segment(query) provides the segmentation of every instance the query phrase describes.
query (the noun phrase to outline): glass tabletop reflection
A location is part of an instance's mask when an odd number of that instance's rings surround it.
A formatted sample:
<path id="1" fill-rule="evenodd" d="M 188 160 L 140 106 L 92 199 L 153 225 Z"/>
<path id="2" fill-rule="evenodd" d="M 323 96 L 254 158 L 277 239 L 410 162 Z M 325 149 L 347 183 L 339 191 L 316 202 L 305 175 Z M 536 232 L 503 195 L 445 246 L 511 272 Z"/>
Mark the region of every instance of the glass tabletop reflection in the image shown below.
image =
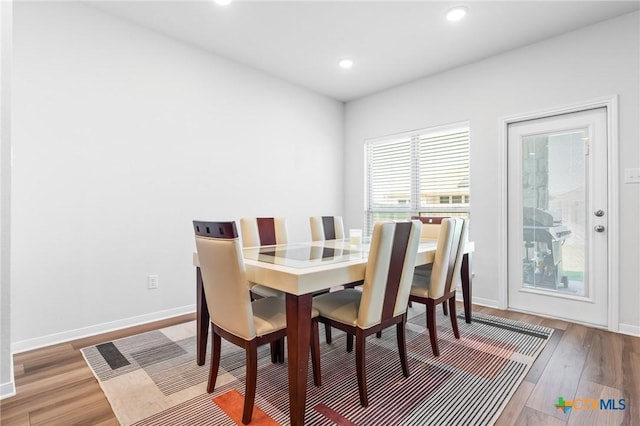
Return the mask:
<path id="1" fill-rule="evenodd" d="M 270 246 L 255 247 L 243 249 L 244 258 L 257 261 L 297 268 L 307 268 L 322 265 L 365 259 L 368 254 L 369 245 L 359 244 L 360 245 L 351 244 L 347 241 L 337 240 L 323 241 Z"/>

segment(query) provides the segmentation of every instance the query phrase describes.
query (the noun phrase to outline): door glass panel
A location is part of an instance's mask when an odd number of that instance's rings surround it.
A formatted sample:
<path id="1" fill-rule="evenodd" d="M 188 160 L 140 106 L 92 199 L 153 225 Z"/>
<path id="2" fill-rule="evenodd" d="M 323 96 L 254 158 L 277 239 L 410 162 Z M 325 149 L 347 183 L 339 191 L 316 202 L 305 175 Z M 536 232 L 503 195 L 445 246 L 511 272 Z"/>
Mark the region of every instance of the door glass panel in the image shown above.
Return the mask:
<path id="1" fill-rule="evenodd" d="M 523 287 L 540 289 L 588 297 L 588 288 L 585 275 L 586 243 L 585 237 L 586 177 L 585 142 L 588 138 L 587 130 L 580 129 L 566 132 L 522 137 L 523 247 Z"/>

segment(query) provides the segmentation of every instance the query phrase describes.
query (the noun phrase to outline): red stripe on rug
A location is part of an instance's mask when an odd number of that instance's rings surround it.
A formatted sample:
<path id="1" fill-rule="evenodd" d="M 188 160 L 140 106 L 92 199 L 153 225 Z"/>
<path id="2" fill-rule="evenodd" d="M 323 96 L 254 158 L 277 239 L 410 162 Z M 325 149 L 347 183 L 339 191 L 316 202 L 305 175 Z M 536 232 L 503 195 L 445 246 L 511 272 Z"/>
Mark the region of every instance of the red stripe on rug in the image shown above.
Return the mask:
<path id="1" fill-rule="evenodd" d="M 313 408 L 319 413 L 339 426 L 358 426 L 354 423 L 353 423 L 336 412 L 324 404 L 320 403 Z"/>
<path id="2" fill-rule="evenodd" d="M 244 403 L 244 397 L 235 389 L 229 391 L 214 398 L 211 400 L 239 425 L 242 425 L 242 419 Z M 251 423 L 252 426 L 280 426 L 279 424 L 256 406 L 254 405 Z"/>

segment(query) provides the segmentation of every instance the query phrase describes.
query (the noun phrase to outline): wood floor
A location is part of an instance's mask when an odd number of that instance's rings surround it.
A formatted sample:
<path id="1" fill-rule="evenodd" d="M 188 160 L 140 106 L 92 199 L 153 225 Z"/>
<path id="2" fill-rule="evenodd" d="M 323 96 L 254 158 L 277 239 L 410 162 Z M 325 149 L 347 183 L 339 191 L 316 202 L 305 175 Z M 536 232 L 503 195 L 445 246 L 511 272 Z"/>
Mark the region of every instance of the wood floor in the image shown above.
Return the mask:
<path id="1" fill-rule="evenodd" d="M 496 423 L 500 426 L 509 425 L 640 425 L 640 338 L 616 334 L 575 324 L 518 313 L 474 306 L 475 311 L 555 328 L 554 334 Z M 84 361 L 79 349 L 91 345 L 195 319 L 194 314 L 171 319 L 14 355 L 15 377 L 17 396 L 0 401 L 0 422 L 1 426 L 26 425 L 118 425 L 117 421 L 96 380 Z M 572 410 L 566 415 L 547 402 L 549 394 L 557 397 L 625 400 L 626 409 L 601 411 Z"/>

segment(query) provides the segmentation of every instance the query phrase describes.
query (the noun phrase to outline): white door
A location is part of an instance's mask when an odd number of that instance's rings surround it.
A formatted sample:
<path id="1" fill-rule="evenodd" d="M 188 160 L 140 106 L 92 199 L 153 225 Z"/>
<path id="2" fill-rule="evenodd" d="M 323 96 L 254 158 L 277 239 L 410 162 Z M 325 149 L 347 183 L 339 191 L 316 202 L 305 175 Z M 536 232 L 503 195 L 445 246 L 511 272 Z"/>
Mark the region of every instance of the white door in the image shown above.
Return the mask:
<path id="1" fill-rule="evenodd" d="M 508 301 L 509 308 L 601 326 L 607 326 L 608 287 L 607 174 L 607 120 L 606 107 L 509 124 L 508 131 Z"/>

